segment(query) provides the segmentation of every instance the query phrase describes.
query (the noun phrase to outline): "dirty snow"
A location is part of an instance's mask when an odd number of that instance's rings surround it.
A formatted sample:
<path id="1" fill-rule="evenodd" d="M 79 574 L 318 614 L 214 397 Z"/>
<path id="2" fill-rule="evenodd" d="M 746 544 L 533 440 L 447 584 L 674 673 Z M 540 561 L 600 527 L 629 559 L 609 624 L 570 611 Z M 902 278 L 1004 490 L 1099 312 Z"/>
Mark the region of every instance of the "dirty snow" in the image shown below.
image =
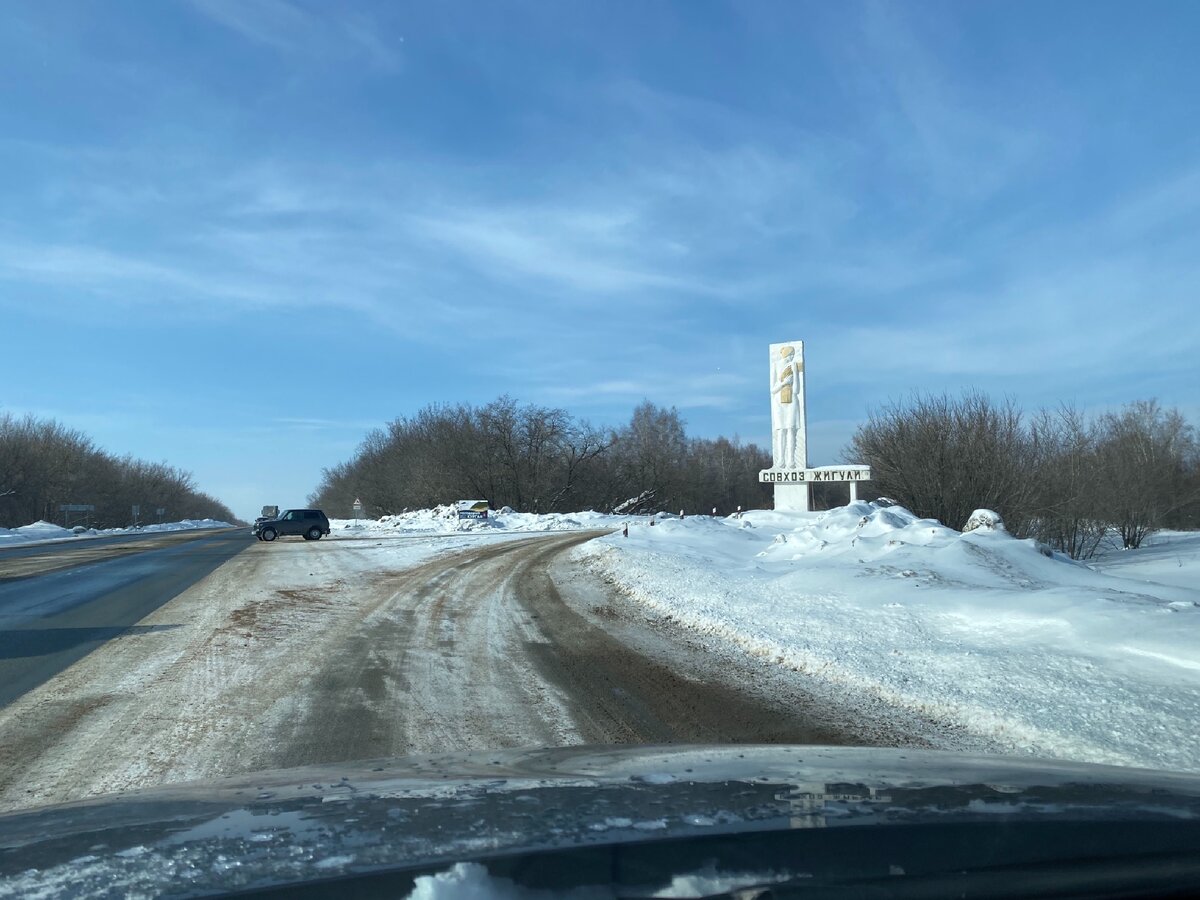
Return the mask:
<path id="1" fill-rule="evenodd" d="M 466 532 L 483 533 L 526 533 L 583 530 L 597 528 L 616 528 L 627 519 L 597 512 L 538 514 L 516 512 L 507 507 L 490 512 L 487 519 L 458 519 L 454 505 L 444 505 L 431 509 L 418 510 L 383 517 L 377 520 L 367 519 L 331 519 L 331 537 L 340 538 L 377 537 L 384 535 L 450 534 Z"/>
<path id="2" fill-rule="evenodd" d="M 1200 533 L 1161 533 L 1142 550 L 1113 553 L 1085 565 L 1008 534 L 998 522 L 963 534 L 898 507 L 859 502 L 824 513 L 749 512 L 742 518 L 699 517 L 632 523 L 628 539 L 617 533 L 577 548 L 576 557 L 651 611 L 702 635 L 719 651 L 747 654 L 804 677 L 833 697 L 860 696 L 874 700 L 872 708 L 904 709 L 936 724 L 928 737 L 937 745 L 1200 772 L 1200 588 Z"/>

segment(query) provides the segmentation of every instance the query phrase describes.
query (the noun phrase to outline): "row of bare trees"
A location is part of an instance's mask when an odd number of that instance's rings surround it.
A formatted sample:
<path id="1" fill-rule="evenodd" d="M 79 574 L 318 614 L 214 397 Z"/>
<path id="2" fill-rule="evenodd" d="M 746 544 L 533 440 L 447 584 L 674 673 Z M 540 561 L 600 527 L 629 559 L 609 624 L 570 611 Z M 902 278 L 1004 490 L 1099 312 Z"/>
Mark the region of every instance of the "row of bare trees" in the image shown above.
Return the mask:
<path id="1" fill-rule="evenodd" d="M 873 489 L 918 513 L 960 529 L 976 507 L 998 510 L 1014 534 L 1036 538 L 1076 558 L 1090 558 L 1109 535 L 1116 535 L 1125 548 L 1137 548 L 1151 532 L 1165 527 L 1200 528 L 1200 446 L 1194 429 L 1177 409 L 1165 409 L 1154 401 L 1137 401 L 1118 411 L 1088 418 L 1071 406 L 1041 411 L 1027 419 L 1011 400 L 998 403 L 981 394 L 967 393 L 960 397 L 921 396 L 877 410 L 857 431 L 846 453 L 872 467 Z"/>
<path id="2" fill-rule="evenodd" d="M 689 438 L 678 412 L 645 402 L 635 409 L 629 423 L 620 429 L 599 429 L 561 409 L 525 404 L 504 396 L 486 405 L 432 405 L 368 434 L 352 459 L 324 471 L 322 481 L 310 499 L 332 515 L 347 516 L 355 498 L 361 498 L 369 515 L 384 515 L 442 504 L 457 499 L 485 499 L 495 508 L 508 506 L 521 511 L 548 512 L 590 509 L 624 512 L 674 510 L 733 512 L 738 506 L 748 509 L 770 505 L 770 492 L 757 481 L 757 471 L 770 465 L 769 455 L 754 445 L 733 440 Z"/>
<path id="3" fill-rule="evenodd" d="M 154 521 L 156 509 L 163 509 L 168 520 L 211 518 L 231 522 L 235 521 L 233 513 L 219 501 L 197 490 L 192 475 L 163 463 L 146 462 L 129 456 L 117 457 L 97 448 L 89 437 L 54 420 L 0 413 L 0 527 L 15 527 L 42 520 L 108 527 L 131 525 L 133 506 L 140 506 L 142 517 Z M 61 505 L 93 506 L 95 510 L 85 513 L 60 512 Z"/>

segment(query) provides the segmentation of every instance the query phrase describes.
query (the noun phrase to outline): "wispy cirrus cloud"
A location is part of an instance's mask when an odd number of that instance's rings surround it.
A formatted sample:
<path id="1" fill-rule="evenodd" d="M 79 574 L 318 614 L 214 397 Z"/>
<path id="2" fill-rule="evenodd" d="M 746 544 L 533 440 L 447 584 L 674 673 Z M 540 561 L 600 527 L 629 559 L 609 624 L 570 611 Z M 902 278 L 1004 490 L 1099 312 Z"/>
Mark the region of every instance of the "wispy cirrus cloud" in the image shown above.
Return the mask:
<path id="1" fill-rule="evenodd" d="M 967 84 L 954 76 L 949 60 L 966 51 L 950 20 L 880 2 L 871 2 L 862 7 L 860 41 L 843 45 L 843 53 L 855 63 L 851 68 L 858 92 L 865 99 L 864 110 L 875 131 L 871 141 L 885 150 L 883 159 L 921 177 L 921 185 L 959 206 L 965 200 L 979 200 L 1004 189 L 1028 167 L 1037 165 L 1047 151 L 1046 133 L 1031 106 L 979 91 L 978 83 Z"/>
<path id="2" fill-rule="evenodd" d="M 313 417 L 277 417 L 271 420 L 270 426 L 262 429 L 267 432 L 275 431 L 280 428 L 308 432 L 323 432 L 330 431 L 343 434 L 348 433 L 364 433 L 374 428 L 379 427 L 381 423 L 371 420 L 337 419 Z"/>
<path id="3" fill-rule="evenodd" d="M 128 303 L 137 303 L 140 295 L 127 293 L 128 289 L 137 287 L 151 291 L 158 300 L 172 293 L 190 301 L 198 295 L 269 304 L 275 299 L 267 287 L 252 280 L 237 280 L 215 275 L 204 268 L 158 261 L 147 256 L 118 252 L 94 245 L 0 241 L 0 279 L 12 282 L 29 282 L 83 289 L 89 292 L 119 296 Z"/>
<path id="4" fill-rule="evenodd" d="M 556 209 L 540 205 L 505 210 L 488 205 L 480 208 L 456 206 L 414 216 L 408 223 L 415 237 L 437 243 L 478 270 L 500 278 L 533 279 L 576 291 L 606 294 L 643 290 L 663 290 L 708 293 L 712 287 L 698 280 L 688 280 L 672 266 L 662 264 L 662 248 L 654 249 L 655 238 L 639 234 L 643 224 L 636 216 L 605 210 Z"/>
<path id="5" fill-rule="evenodd" d="M 559 365 L 551 365 L 542 370 L 534 388 L 539 399 L 588 411 L 617 404 L 624 408 L 631 408 L 644 399 L 651 398 L 683 410 L 713 410 L 730 412 L 742 405 L 753 380 L 736 368 L 721 370 L 714 365 L 711 354 L 699 354 L 686 347 L 668 345 L 657 349 L 653 360 L 643 360 L 641 365 L 631 365 L 632 359 L 590 373 L 590 377 L 580 377 L 579 366 L 568 360 Z"/>
<path id="6" fill-rule="evenodd" d="M 351 13 L 341 7 L 328 4 L 306 4 L 289 0 L 189 0 L 193 8 L 209 19 L 251 41 L 288 53 L 301 53 L 319 58 L 332 56 L 364 58 L 380 69 L 393 70 L 400 66 L 402 57 L 397 41 L 381 36 L 384 32 L 363 12 Z"/>
<path id="7" fill-rule="evenodd" d="M 1106 236 L 1112 240 L 1126 245 L 1151 239 L 1159 241 L 1183 238 L 1194 248 L 1194 242 L 1200 235 L 1200 165 L 1193 165 L 1171 173 L 1112 202 L 1102 214 Z"/>

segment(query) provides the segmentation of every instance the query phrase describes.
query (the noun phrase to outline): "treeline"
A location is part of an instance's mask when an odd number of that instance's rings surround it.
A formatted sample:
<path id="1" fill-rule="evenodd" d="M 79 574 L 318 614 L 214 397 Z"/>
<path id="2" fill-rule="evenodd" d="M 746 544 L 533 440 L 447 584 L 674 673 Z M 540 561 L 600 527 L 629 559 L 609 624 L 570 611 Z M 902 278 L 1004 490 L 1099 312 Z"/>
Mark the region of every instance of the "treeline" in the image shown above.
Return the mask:
<path id="1" fill-rule="evenodd" d="M 210 518 L 235 523 L 234 514 L 218 500 L 197 490 L 191 474 L 162 463 L 151 463 L 128 456 L 116 457 L 96 447 L 86 434 L 50 420 L 0 413 L 0 527 L 17 527 L 39 520 L 99 527 L 121 527 L 133 524 L 132 508 L 139 505 L 142 522 L 158 522 L 157 509 L 164 509 L 163 521 Z M 93 506 L 95 511 L 59 511 L 62 505 Z"/>
<path id="2" fill-rule="evenodd" d="M 379 516 L 466 499 L 486 499 L 493 507 L 532 512 L 565 512 L 589 509 L 632 513 L 665 510 L 728 514 L 736 510 L 770 506 L 771 490 L 758 482 L 757 471 L 770 465 L 770 454 L 754 445 L 735 440 L 689 438 L 678 412 L 645 402 L 635 409 L 628 424 L 618 429 L 599 429 L 561 409 L 524 404 L 505 396 L 485 405 L 432 405 L 369 433 L 351 460 L 325 470 L 321 483 L 309 500 L 334 516 L 349 517 L 354 499 L 361 499 L 367 515 Z"/>
<path id="3" fill-rule="evenodd" d="M 1009 531 L 1021 537 L 1034 537 L 1075 558 L 1090 558 L 1109 535 L 1116 535 L 1125 548 L 1137 548 L 1150 533 L 1163 528 L 1194 529 L 1200 527 L 1200 451 L 1195 430 L 1176 409 L 1164 409 L 1156 401 L 1139 401 L 1115 412 L 1088 418 L 1069 405 L 1025 417 L 1010 400 L 999 404 L 980 394 L 970 392 L 957 399 L 946 396 L 919 396 L 874 412 L 855 434 L 846 452 L 854 461 L 871 465 L 874 490 L 919 514 L 960 530 L 975 508 L 990 508 L 1002 514 Z"/>

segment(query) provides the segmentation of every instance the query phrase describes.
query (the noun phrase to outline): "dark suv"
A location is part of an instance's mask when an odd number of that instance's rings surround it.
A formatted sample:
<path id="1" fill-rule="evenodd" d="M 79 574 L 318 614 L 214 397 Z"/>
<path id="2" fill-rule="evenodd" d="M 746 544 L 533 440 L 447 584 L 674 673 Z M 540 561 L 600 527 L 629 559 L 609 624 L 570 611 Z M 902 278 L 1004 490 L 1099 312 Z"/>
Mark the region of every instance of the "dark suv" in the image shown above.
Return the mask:
<path id="1" fill-rule="evenodd" d="M 256 521 L 253 530 L 258 539 L 264 541 L 274 541 L 277 536 L 290 535 L 301 535 L 307 540 L 319 540 L 322 536 L 330 534 L 330 523 L 325 513 L 321 510 L 309 509 L 284 510 L 278 517 Z"/>

